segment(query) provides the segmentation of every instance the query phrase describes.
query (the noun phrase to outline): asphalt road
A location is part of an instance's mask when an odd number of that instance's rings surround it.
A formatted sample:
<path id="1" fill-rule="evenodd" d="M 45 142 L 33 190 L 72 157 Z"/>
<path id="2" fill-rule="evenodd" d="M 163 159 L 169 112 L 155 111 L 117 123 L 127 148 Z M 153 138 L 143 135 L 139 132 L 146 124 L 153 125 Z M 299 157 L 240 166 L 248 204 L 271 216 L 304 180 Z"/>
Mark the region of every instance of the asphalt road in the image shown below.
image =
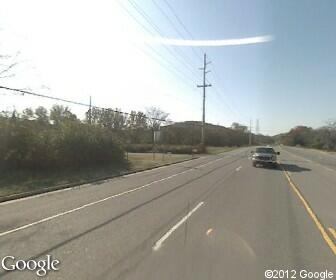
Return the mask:
<path id="1" fill-rule="evenodd" d="M 193 279 L 264 279 L 265 270 L 289 270 L 289 277 L 294 276 L 301 280 L 300 271 L 321 272 L 327 270 L 336 274 L 336 155 L 295 148 L 279 147 L 281 168 L 254 168 L 248 158 L 250 149 L 243 148 L 215 156 L 207 156 L 191 161 L 106 181 L 102 183 L 89 185 L 0 204 L 0 257 L 13 256 L 18 260 L 44 260 L 48 254 L 60 261 L 58 272 L 48 272 L 47 279 L 131 279 L 137 280 Z M 6 272 L 0 268 L 0 279 L 40 279 L 34 272 L 26 271 Z"/>

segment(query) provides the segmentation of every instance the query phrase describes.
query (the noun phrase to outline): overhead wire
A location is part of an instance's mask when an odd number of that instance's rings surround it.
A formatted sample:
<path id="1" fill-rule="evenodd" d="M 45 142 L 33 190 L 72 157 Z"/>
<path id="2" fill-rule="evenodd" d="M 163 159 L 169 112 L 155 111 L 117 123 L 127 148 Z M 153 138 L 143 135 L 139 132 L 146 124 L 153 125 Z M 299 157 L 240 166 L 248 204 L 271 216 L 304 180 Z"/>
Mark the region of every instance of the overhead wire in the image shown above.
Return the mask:
<path id="1" fill-rule="evenodd" d="M 191 79 L 186 74 L 181 71 L 172 63 L 159 52 L 151 46 L 147 44 L 146 43 L 147 48 L 151 50 L 157 56 L 166 63 L 165 64 L 165 65 L 160 62 L 156 59 L 157 62 L 164 68 L 168 71 L 175 74 L 176 78 L 177 77 L 183 82 L 189 86 L 187 87 L 191 86 L 185 81 Z M 151 30 L 132 14 L 123 4 L 118 1 L 119 5 L 136 23 L 150 34 L 154 34 Z M 150 57 L 155 59 L 152 55 L 147 52 L 149 51 L 144 51 L 144 49 L 138 47 L 138 49 L 145 53 L 145 55 L 150 56 Z M 172 71 L 171 69 L 167 69 L 167 65 L 169 65 L 169 67 L 174 69 L 173 72 Z M 180 77 L 183 76 L 184 78 Z"/>
<path id="2" fill-rule="evenodd" d="M 174 22 L 160 5 L 154 0 L 152 0 L 152 1 L 154 5 L 158 10 L 166 19 L 178 35 L 179 36 L 183 39 L 187 39 L 183 33 L 177 28 Z M 195 47 L 190 47 L 194 53 L 197 59 L 198 59 L 202 60 L 202 56 L 197 53 L 194 48 Z M 190 61 L 188 61 L 187 56 L 184 55 L 183 57 L 185 61 L 186 61 L 191 65 Z M 171 11 L 172 7 L 168 4 L 167 6 Z M 192 65 L 192 69 L 196 69 L 195 65 Z M 177 46 L 173 46 L 176 50 L 177 52 Z M 167 2 L 165 2 L 166 3 L 167 5 Z"/>
<path id="3" fill-rule="evenodd" d="M 95 108 L 103 110 L 111 111 L 112 112 L 132 116 L 130 115 L 135 115 L 134 114 L 110 108 L 108 108 L 96 106 L 82 102 L 61 98 L 49 95 L 42 94 L 31 91 L 3 86 L 0 86 L 0 90 L 1 89 L 14 92 L 23 94 L 24 96 L 25 94 L 43 98 L 59 101 L 67 103 L 86 107 L 91 108 Z M 148 117 L 149 116 L 144 116 L 144 118 L 163 122 L 171 122 L 173 121 L 168 121 L 163 119 Z"/>
<path id="4" fill-rule="evenodd" d="M 163 0 L 166 5 L 169 9 L 185 32 L 189 35 L 191 39 L 195 39 L 193 35 L 186 26 L 180 18 L 174 8 L 170 4 L 167 0 Z M 173 21 L 170 18 L 155 0 L 151 0 L 157 8 L 171 24 L 176 32 L 184 39 L 185 39 L 185 37 L 175 25 Z M 218 88 L 215 85 L 214 89 L 215 93 L 219 99 L 223 102 L 232 113 L 238 116 L 239 116 L 239 112 L 238 112 L 234 109 L 232 107 L 228 102 L 224 100 Z M 196 52 L 194 47 L 191 47 L 194 52 L 194 53 L 197 58 L 202 59 L 202 56 L 198 53 Z M 213 68 L 214 75 L 217 77 L 215 80 L 216 83 L 218 78 L 219 79 L 219 78 L 215 69 Z M 201 48 L 200 49 L 205 53 L 205 49 Z"/>
<path id="5" fill-rule="evenodd" d="M 167 0 L 163 0 L 166 5 L 169 9 L 176 19 L 177 21 L 188 35 L 192 39 L 194 39 L 194 37 L 192 33 L 191 33 L 183 22 L 180 18 L 175 10 L 170 4 Z M 196 56 L 197 57 L 200 59 L 202 59 L 202 55 L 198 53 L 197 52 L 195 48 L 196 47 L 191 47 L 192 50 Z M 200 47 L 201 51 L 201 52 L 205 53 L 205 52 L 202 47 L 201 49 Z M 184 36 L 183 38 L 185 39 Z"/>
<path id="6" fill-rule="evenodd" d="M 161 36 L 163 36 L 162 32 L 158 26 L 157 26 L 143 9 L 133 1 L 132 0 L 128 0 L 128 3 L 130 3 L 135 11 Z M 187 62 L 183 61 L 184 57 L 182 56 L 178 57 L 169 47 L 164 45 L 163 48 L 182 65 L 192 73 L 193 69 Z M 146 26 L 130 12 L 130 10 L 118 1 L 121 7 L 144 29 L 150 34 L 153 36 L 156 36 L 156 34 Z M 188 77 L 186 73 L 184 73 L 177 69 L 175 65 L 172 66 L 180 73 L 186 77 L 191 80 L 193 80 Z M 154 52 L 157 54 L 159 53 L 151 46 L 147 43 L 146 42 L 147 47 L 148 47 Z M 165 60 L 167 61 L 166 57 Z M 172 64 L 171 62 L 168 63 Z"/>

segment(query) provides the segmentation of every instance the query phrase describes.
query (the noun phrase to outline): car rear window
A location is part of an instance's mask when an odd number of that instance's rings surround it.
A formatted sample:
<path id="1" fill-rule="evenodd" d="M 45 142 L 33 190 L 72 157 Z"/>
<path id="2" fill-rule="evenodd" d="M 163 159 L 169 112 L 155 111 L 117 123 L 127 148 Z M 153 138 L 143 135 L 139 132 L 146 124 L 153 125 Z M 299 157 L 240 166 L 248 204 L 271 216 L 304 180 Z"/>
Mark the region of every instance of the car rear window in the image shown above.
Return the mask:
<path id="1" fill-rule="evenodd" d="M 256 153 L 266 153 L 275 154 L 275 152 L 273 148 L 267 148 L 261 147 L 263 148 L 258 148 L 256 149 Z"/>

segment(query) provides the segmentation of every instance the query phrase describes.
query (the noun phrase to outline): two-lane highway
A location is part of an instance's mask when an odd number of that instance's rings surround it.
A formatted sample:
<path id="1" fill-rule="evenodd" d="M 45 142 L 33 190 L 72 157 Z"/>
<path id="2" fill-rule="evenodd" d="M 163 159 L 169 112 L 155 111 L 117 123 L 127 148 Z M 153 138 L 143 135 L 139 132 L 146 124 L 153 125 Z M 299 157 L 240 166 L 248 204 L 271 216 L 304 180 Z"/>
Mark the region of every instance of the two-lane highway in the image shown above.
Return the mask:
<path id="1" fill-rule="evenodd" d="M 0 258 L 10 255 L 18 259 L 44 259 L 47 254 L 61 261 L 58 272 L 49 272 L 48 279 L 238 279 L 264 279 L 265 269 L 288 269 L 318 271 L 328 270 L 336 272 L 335 255 L 300 199 L 290 185 L 282 169 L 254 168 L 248 158 L 250 149 L 242 148 L 217 156 L 210 156 L 170 166 L 106 181 L 98 185 L 91 185 L 56 192 L 21 200 L 0 204 Z M 324 173 L 312 166 L 306 166 L 312 162 L 295 163 L 295 156 L 289 151 L 282 151 L 281 160 L 292 176 L 300 175 L 319 176 L 329 182 L 335 179 L 335 174 Z M 328 193 L 327 210 L 320 200 L 310 202 L 314 211 L 322 211 L 321 224 L 327 228 L 334 228 L 336 223 L 327 213 L 336 209 L 335 188 Z M 37 279 L 36 273 L 25 271 L 5 272 L 1 269 L 0 276 L 6 279 Z M 298 185 L 305 187 L 319 196 L 319 186 L 309 187 L 307 182 L 299 181 Z M 303 192 L 306 199 L 311 200 L 311 194 Z M 302 179 L 293 177 L 293 181 Z"/>

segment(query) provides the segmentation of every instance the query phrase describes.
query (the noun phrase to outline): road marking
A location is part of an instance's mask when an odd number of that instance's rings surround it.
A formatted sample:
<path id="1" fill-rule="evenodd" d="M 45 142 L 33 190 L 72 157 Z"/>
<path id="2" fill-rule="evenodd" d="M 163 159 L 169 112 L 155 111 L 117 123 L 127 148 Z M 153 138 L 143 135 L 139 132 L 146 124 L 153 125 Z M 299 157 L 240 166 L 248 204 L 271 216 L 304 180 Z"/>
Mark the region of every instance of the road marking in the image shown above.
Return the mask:
<path id="1" fill-rule="evenodd" d="M 206 233 L 207 237 L 208 236 L 213 232 L 213 229 L 211 228 L 209 228 Z"/>
<path id="2" fill-rule="evenodd" d="M 236 170 L 237 172 L 241 170 L 242 168 L 242 166 L 240 166 L 236 168 Z"/>
<path id="3" fill-rule="evenodd" d="M 21 198 L 13 200 L 6 201 L 0 203 L 0 206 L 16 203 L 22 201 L 28 200 L 45 196 L 51 195 L 57 193 L 69 191 L 77 189 L 81 189 L 87 187 L 95 185 L 95 183 L 84 183 L 86 184 L 77 185 L 73 187 L 47 192 L 39 194 Z M 156 167 L 152 169 L 136 172 L 124 175 L 122 175 L 119 177 L 112 177 L 101 181 L 104 182 L 104 183 L 119 178 L 125 178 L 137 175 L 140 175 L 144 173 L 150 172 L 154 172 L 161 169 L 165 168 L 172 167 L 172 165 L 164 165 L 166 166 L 162 166 Z M 203 159 L 207 156 L 201 156 L 193 160 L 194 162 L 201 159 Z M 180 162 L 174 163 L 174 166 L 180 165 L 185 163 L 185 161 Z"/>
<path id="4" fill-rule="evenodd" d="M 158 180 L 153 181 L 144 185 L 116 194 L 112 195 L 96 201 L 89 203 L 83 205 L 73 209 L 56 214 L 42 219 L 22 226 L 3 232 L 0 233 L 0 237 L 26 229 L 36 225 L 44 223 L 62 216 L 75 212 L 94 205 L 99 204 L 108 200 L 135 192 L 148 187 L 154 184 L 168 180 L 180 175 L 190 172 L 195 170 L 195 168 L 191 168 L 191 169 L 186 170 L 169 176 Z M 205 166 L 204 164 L 196 167 L 203 167 L 223 159 L 225 158 L 221 158 L 208 162 Z"/>
<path id="5" fill-rule="evenodd" d="M 305 160 L 307 162 L 312 163 L 318 165 L 323 168 L 329 171 L 334 172 L 336 171 L 336 170 L 330 168 L 318 162 L 310 160 L 311 159 L 307 159 L 301 156 L 299 156 L 290 152 L 287 151 L 287 150 L 283 150 L 292 156 L 297 157 L 297 158 Z"/>
<path id="6" fill-rule="evenodd" d="M 107 197 L 90 203 L 85 204 L 79 207 L 63 212 L 59 213 L 43 219 L 25 225 L 5 232 L 0 233 L 0 237 L 19 231 L 39 224 L 46 222 L 65 215 L 81 210 L 90 206 L 92 206 L 120 196 L 122 196 L 145 188 L 157 183 L 173 178 L 177 176 L 185 173 L 190 171 L 192 170 L 189 170 L 178 173 L 172 175 L 149 183 L 133 189 L 129 190 L 113 195 Z"/>
<path id="7" fill-rule="evenodd" d="M 211 161 L 207 163 L 197 166 L 196 168 L 200 168 L 208 166 L 214 163 L 224 159 L 225 158 L 221 158 L 217 159 L 213 161 Z"/>
<path id="8" fill-rule="evenodd" d="M 185 216 L 176 224 L 168 231 L 157 241 L 153 247 L 153 250 L 156 251 L 160 249 L 164 241 L 179 227 L 196 211 L 205 203 L 203 202 L 201 202 L 198 204 Z"/>
<path id="9" fill-rule="evenodd" d="M 328 167 L 325 167 L 326 169 L 332 172 L 336 170 L 334 170 Z"/>
<path id="10" fill-rule="evenodd" d="M 329 236 L 326 230 L 319 220 L 318 219 L 316 215 L 306 200 L 303 196 L 298 188 L 293 182 L 291 178 L 288 174 L 286 170 L 281 166 L 284 173 L 290 185 L 302 203 L 311 218 L 320 232 L 323 238 L 334 254 L 336 255 L 336 245 L 333 241 Z"/>
<path id="11" fill-rule="evenodd" d="M 336 240 L 336 230 L 332 228 L 329 228 L 330 233 L 331 233 L 335 240 Z"/>

